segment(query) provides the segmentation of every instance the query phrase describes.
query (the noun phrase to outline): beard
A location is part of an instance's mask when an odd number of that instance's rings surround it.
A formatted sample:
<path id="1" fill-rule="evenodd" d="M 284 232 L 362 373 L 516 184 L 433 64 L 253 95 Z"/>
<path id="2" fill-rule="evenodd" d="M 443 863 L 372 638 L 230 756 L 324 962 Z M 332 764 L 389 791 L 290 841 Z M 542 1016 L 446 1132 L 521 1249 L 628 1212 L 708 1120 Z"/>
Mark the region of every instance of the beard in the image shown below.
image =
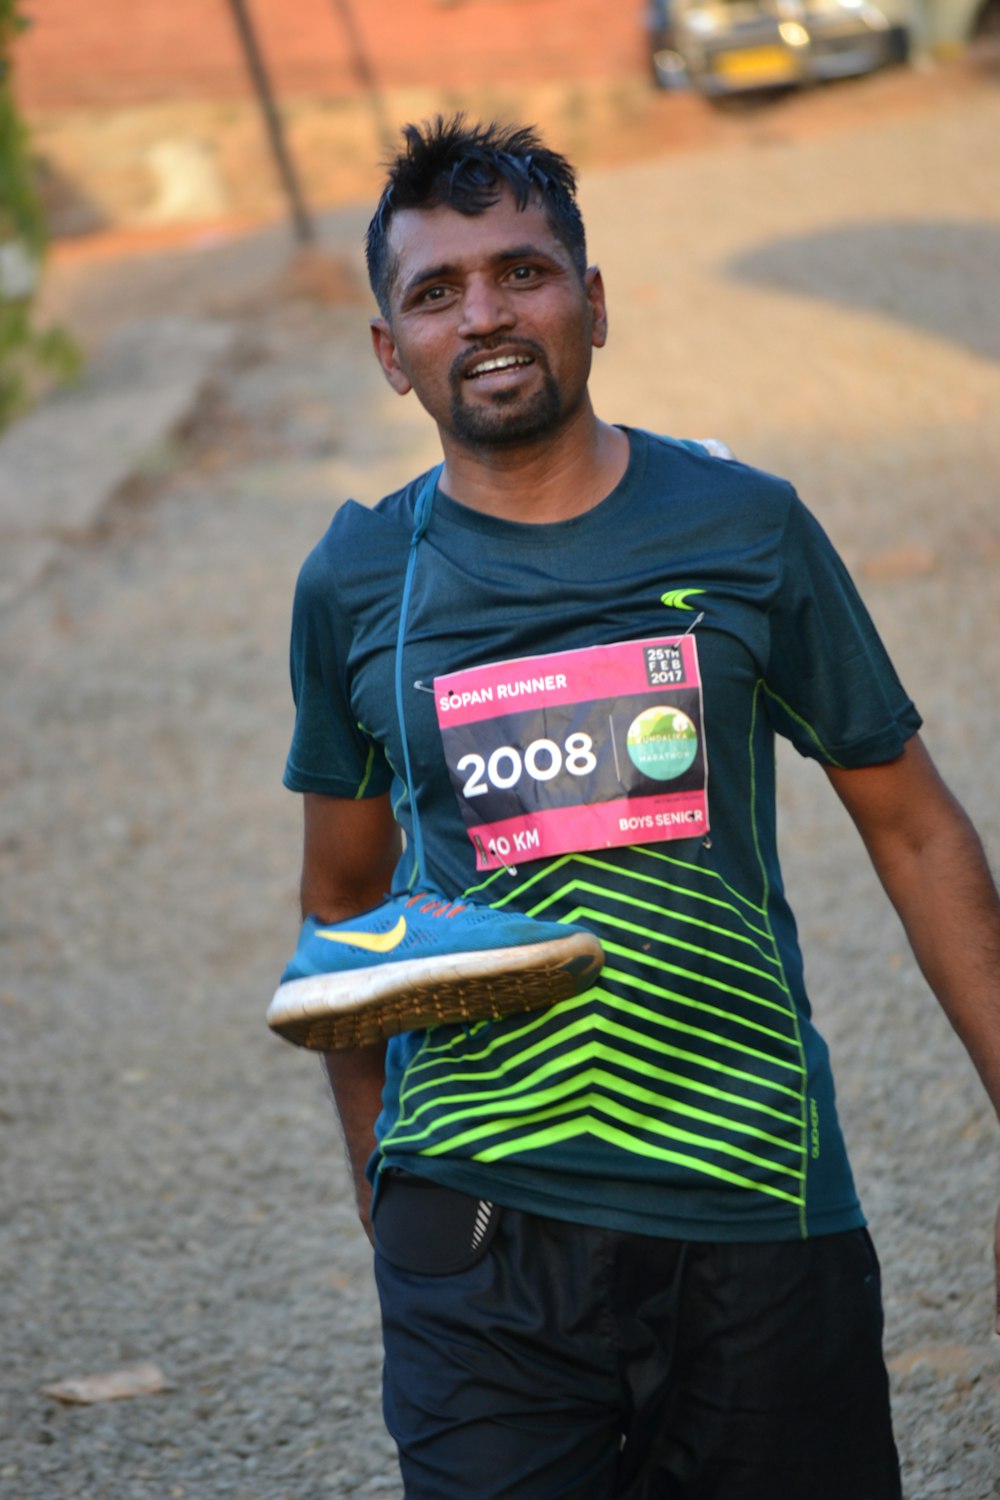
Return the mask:
<path id="1" fill-rule="evenodd" d="M 542 377 L 542 386 L 527 398 L 517 391 L 497 393 L 489 405 L 469 405 L 465 399 L 467 383 L 458 366 L 467 362 L 466 355 L 451 372 L 451 425 L 454 435 L 469 446 L 495 448 L 512 447 L 548 436 L 558 428 L 565 416 L 561 393 L 541 350 L 533 346 L 531 352 Z"/>

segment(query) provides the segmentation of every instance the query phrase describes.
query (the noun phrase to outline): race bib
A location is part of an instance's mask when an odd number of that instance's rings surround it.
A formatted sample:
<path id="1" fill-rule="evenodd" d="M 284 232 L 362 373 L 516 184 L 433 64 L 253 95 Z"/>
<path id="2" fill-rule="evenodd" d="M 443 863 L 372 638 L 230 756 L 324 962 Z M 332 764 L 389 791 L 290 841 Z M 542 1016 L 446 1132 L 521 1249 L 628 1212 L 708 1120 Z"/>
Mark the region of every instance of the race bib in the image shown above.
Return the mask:
<path id="1" fill-rule="evenodd" d="M 708 831 L 707 770 L 701 682 L 695 638 L 685 635 L 586 648 L 467 669 L 433 679 L 435 701 L 447 765 L 480 870 L 598 848 L 701 836 Z"/>

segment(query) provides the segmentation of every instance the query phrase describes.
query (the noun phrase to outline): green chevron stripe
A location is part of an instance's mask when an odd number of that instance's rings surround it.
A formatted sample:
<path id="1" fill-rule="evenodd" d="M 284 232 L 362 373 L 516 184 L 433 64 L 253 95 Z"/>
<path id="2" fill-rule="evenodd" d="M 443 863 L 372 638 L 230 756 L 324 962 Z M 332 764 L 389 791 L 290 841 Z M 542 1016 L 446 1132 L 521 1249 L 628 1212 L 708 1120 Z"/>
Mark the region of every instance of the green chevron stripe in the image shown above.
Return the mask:
<path id="1" fill-rule="evenodd" d="M 607 956 L 626 959 L 640 970 L 644 968 L 664 977 L 661 985 L 630 970 L 618 969 L 606 962 L 601 979 L 614 980 L 629 988 L 639 988 L 648 994 L 694 1005 L 739 1024 L 744 1024 L 787 1041 L 786 1033 L 773 1030 L 762 1021 L 756 1023 L 733 1007 L 741 1001 L 792 1023 L 788 1008 L 722 981 L 704 977 L 700 973 L 649 955 L 638 954 L 616 943 L 605 941 L 603 945 Z M 713 1006 L 708 998 L 700 1002 L 697 993 L 699 989 L 709 992 L 714 997 L 728 997 L 733 1003 L 720 1008 Z M 692 990 L 680 994 L 665 984 L 668 975 L 691 984 Z"/>
<path id="2" fill-rule="evenodd" d="M 773 984 L 782 985 L 780 961 L 775 953 L 765 951 L 755 939 L 743 933 L 623 893 L 611 891 L 588 882 L 575 881 L 562 888 L 562 896 L 574 898 L 577 904 L 563 915 L 564 921 L 588 920 L 629 931 L 725 962 L 740 964 L 739 960 L 726 958 L 711 949 L 687 942 L 658 928 L 651 930 L 645 929 L 610 911 L 582 904 L 586 897 L 604 898 L 608 901 L 627 904 L 629 909 L 650 912 L 663 922 L 690 927 L 707 934 L 714 934 L 732 942 L 744 945 L 752 949 L 762 963 L 778 970 L 777 975 L 770 975 L 755 965 L 744 965 L 750 972 L 759 973 Z M 538 915 L 552 903 L 540 903 L 531 915 Z"/>
<path id="3" fill-rule="evenodd" d="M 713 1045 L 721 1045 L 742 1056 L 758 1058 L 769 1067 L 801 1076 L 804 1070 L 793 1043 L 785 1039 L 784 1050 L 793 1054 L 791 1060 L 737 1041 L 718 1032 L 695 1026 L 605 990 L 600 983 L 579 999 L 589 1010 L 595 1001 L 603 1001 L 616 1016 L 634 1019 L 656 1029 L 660 1036 L 628 1028 L 625 1033 L 639 1052 L 659 1050 L 694 1062 L 701 1067 L 766 1084 L 769 1088 L 783 1088 L 777 1082 L 758 1073 L 749 1073 L 694 1052 L 680 1051 L 663 1037 L 665 1032 L 704 1039 Z M 421 1067 L 430 1066 L 438 1057 L 445 1066 L 453 1066 L 456 1059 L 482 1058 L 511 1052 L 524 1034 L 523 1028 L 513 1032 L 506 1028 L 496 1034 L 490 1028 L 484 1050 L 470 1054 L 464 1036 L 434 1045 L 428 1043 L 408 1070 L 408 1077 L 414 1076 Z M 551 1030 L 552 1021 L 562 1015 L 572 1001 L 538 1014 L 534 1027 L 545 1030 L 537 1051 L 556 1051 L 565 1041 L 567 1029 Z M 528 1054 L 517 1047 L 516 1054 L 500 1065 L 516 1070 Z M 629 977 L 630 986 L 661 996 L 665 992 Z M 579 1024 L 579 1029 L 592 1031 L 598 1022 L 596 1016 L 587 1014 Z M 800 1090 L 784 1090 L 800 1098 Z"/>
<path id="4" fill-rule="evenodd" d="M 529 1135 L 510 1141 L 497 1142 L 473 1154 L 473 1160 L 491 1162 L 551 1146 L 589 1134 L 626 1153 L 667 1162 L 687 1168 L 699 1175 L 727 1182 L 745 1189 L 781 1199 L 797 1206 L 802 1202 L 801 1191 L 795 1192 L 780 1188 L 772 1183 L 738 1173 L 712 1160 L 658 1145 L 627 1134 L 597 1117 L 588 1114 L 553 1125 Z M 421 1153 L 428 1156 L 444 1154 L 452 1148 L 451 1142 Z M 769 1171 L 776 1171 L 771 1163 L 765 1163 Z M 796 1174 L 786 1174 L 795 1179 Z"/>
<path id="5" fill-rule="evenodd" d="M 419 1139 L 413 1132 L 424 1115 L 432 1115 L 430 1129 L 443 1129 L 470 1115 L 499 1114 L 515 1108 L 521 1111 L 536 1103 L 544 1102 L 542 1086 L 550 1079 L 557 1079 L 547 1092 L 547 1097 L 563 1097 L 579 1088 L 581 1083 L 599 1078 L 613 1093 L 644 1101 L 664 1112 L 683 1114 L 743 1133 L 788 1149 L 788 1135 L 779 1136 L 745 1120 L 656 1093 L 637 1084 L 635 1078 L 641 1067 L 641 1076 L 667 1083 L 687 1083 L 667 1070 L 653 1067 L 602 1043 L 589 1042 L 575 1050 L 544 1063 L 518 1081 L 516 1088 L 482 1088 L 462 1093 L 460 1085 L 473 1075 L 457 1075 L 449 1081 L 453 1090 L 410 1107 L 400 1117 L 394 1139 Z M 705 1096 L 740 1108 L 743 1113 L 753 1112 L 754 1106 L 730 1094 L 705 1089 Z M 761 1111 L 798 1131 L 798 1117 L 762 1106 Z M 580 1068 L 580 1073 L 567 1076 L 569 1069 Z M 408 1096 L 407 1105 L 415 1102 Z"/>
<path id="6" fill-rule="evenodd" d="M 792 1062 L 718 1032 L 699 1027 L 675 1017 L 661 1015 L 646 1008 L 640 1008 L 632 1002 L 615 999 L 617 1012 L 628 1014 L 641 1015 L 665 1030 L 679 1033 L 684 1036 L 701 1038 L 713 1046 L 720 1046 L 743 1057 L 754 1057 L 774 1067 L 798 1073 L 803 1072 L 799 1061 Z M 659 993 L 654 987 L 630 978 L 631 986 L 655 994 Z M 702 1066 L 714 1067 L 714 1059 L 705 1058 Z"/>
<path id="7" fill-rule="evenodd" d="M 435 1155 L 445 1150 L 465 1149 L 483 1140 L 493 1141 L 482 1156 L 476 1152 L 477 1159 L 489 1159 L 493 1150 L 504 1145 L 518 1150 L 518 1142 L 509 1139 L 511 1132 L 521 1133 L 548 1120 L 562 1120 L 571 1110 L 575 1118 L 611 1115 L 606 1128 L 613 1129 L 629 1151 L 659 1155 L 666 1149 L 644 1139 L 638 1132 L 708 1151 L 714 1158 L 720 1155 L 792 1180 L 802 1180 L 803 1168 L 780 1163 L 730 1142 L 700 1135 L 677 1125 L 620 1105 L 611 1110 L 606 1098 L 591 1087 L 562 1099 L 542 1096 L 534 1109 L 532 1100 L 527 1100 L 524 1114 L 504 1121 L 503 1130 L 508 1139 L 505 1143 L 497 1139 L 496 1122 L 477 1123 L 465 1131 L 429 1148 L 420 1154 Z M 780 1148 L 790 1150 L 783 1141 Z"/>
<path id="8" fill-rule="evenodd" d="M 648 995 L 660 998 L 672 1005 L 698 1011 L 707 1016 L 714 1016 L 731 1024 L 774 1039 L 785 1047 L 794 1046 L 794 1033 L 790 1035 L 730 1010 L 652 982 L 633 974 L 619 971 L 607 963 L 601 977 L 610 981 L 616 980 Z M 623 951 L 616 945 L 605 944 L 605 953 L 620 955 Z M 652 962 L 656 968 L 666 968 L 671 972 L 684 975 L 686 971 Z M 741 993 L 720 985 L 724 993 L 737 995 Z M 723 1033 L 709 1033 L 717 1036 L 724 1041 Z M 630 1002 L 622 1001 L 621 1005 L 626 1008 Z"/>
<path id="9" fill-rule="evenodd" d="M 455 1058 L 448 1043 L 436 1048 L 426 1045 L 407 1073 L 407 1085 L 400 1104 L 406 1109 L 414 1093 L 438 1086 L 440 1070 L 448 1068 L 449 1077 L 462 1078 L 453 1067 L 488 1059 L 494 1054 L 507 1050 L 507 1043 L 518 1047 L 515 1055 L 499 1061 L 489 1072 L 479 1069 L 463 1076 L 480 1080 L 507 1079 L 510 1091 L 517 1092 L 518 1074 L 525 1064 L 558 1051 L 581 1035 L 591 1036 L 596 1030 L 636 1046 L 645 1056 L 629 1056 L 628 1068 L 651 1067 L 650 1054 L 688 1062 L 718 1074 L 788 1096 L 797 1106 L 802 1091 L 736 1067 L 720 1064 L 661 1040 L 641 1034 L 605 1016 L 587 1014 L 523 1049 L 518 1045 L 524 1037 L 541 1028 L 552 1016 L 552 1010 L 520 1027 L 513 1035 L 505 1032 L 502 1038 L 489 1038 L 481 1050 L 474 1053 L 464 1050 Z M 787 1118 L 783 1113 L 764 1104 L 748 1101 L 682 1075 L 679 1082 L 713 1097 L 734 1097 L 736 1102 L 772 1113 L 779 1118 Z M 638 1017 L 661 1027 L 664 1019 L 656 1012 L 620 1001 L 615 1009 L 630 1010 Z M 590 1001 L 594 992 L 553 1008 L 561 1015 Z M 417 1083 L 417 1075 L 433 1069 L 435 1074 Z M 785 1063 L 783 1068 L 796 1073 L 797 1065 Z M 774 1061 L 767 1054 L 761 1054 L 769 1064 Z"/>
<path id="10" fill-rule="evenodd" d="M 685 898 L 731 912 L 744 927 L 758 935 L 773 949 L 773 937 L 767 926 L 765 909 L 740 894 L 718 872 L 647 847 L 635 846 L 629 850 L 668 869 L 682 870 L 690 877 L 712 885 L 726 892 L 728 900 L 708 892 L 677 884 L 671 880 L 638 870 L 626 870 L 610 861 L 588 854 L 566 855 L 547 863 L 514 886 L 505 885 L 499 896 L 492 889 L 507 872 L 495 872 L 478 886 L 471 888 L 464 894 L 493 897 L 490 903 L 500 909 L 515 900 L 520 907 L 523 899 L 541 882 L 548 883 L 559 870 L 583 868 L 607 872 L 613 879 L 670 891 Z M 582 878 L 574 873 L 564 885 L 544 894 L 540 903 L 529 911 L 535 916 L 572 893 Z M 596 887 L 613 899 L 630 899 L 625 893 L 613 887 Z"/>
<path id="11" fill-rule="evenodd" d="M 706 891 L 693 890 L 670 880 L 639 871 L 623 871 L 620 866 L 589 856 L 566 857 L 581 866 L 604 872 L 619 880 L 626 879 L 630 885 L 648 886 L 729 913 L 749 932 L 773 949 L 773 939 L 766 926 L 764 913 L 750 902 L 740 900 L 718 873 L 645 850 L 648 858 L 662 860 L 688 872 L 719 883 L 733 899 L 725 900 Z M 530 914 L 539 915 L 556 903 L 574 895 L 578 889 L 598 891 L 609 899 L 645 905 L 641 899 L 612 886 L 596 885 L 576 875 L 530 909 Z M 520 898 L 530 891 L 539 877 L 535 877 L 510 891 L 495 905 L 504 907 L 512 897 Z M 760 927 L 748 917 L 751 912 L 761 923 Z M 679 920 L 698 920 L 679 916 Z"/>
<path id="12" fill-rule="evenodd" d="M 625 846 L 629 852 L 640 856 L 649 862 L 663 867 L 662 883 L 666 883 L 666 869 L 682 870 L 690 877 L 724 890 L 730 899 L 726 901 L 720 897 L 682 887 L 686 895 L 751 913 L 762 921 L 766 920 L 766 906 L 747 897 L 735 888 L 716 870 L 648 845 Z M 545 862 L 509 890 L 502 878 L 510 872 L 502 870 L 494 872 L 475 889 L 480 892 L 498 883 L 504 883 L 504 897 L 490 904 L 505 905 L 512 894 L 520 897 L 541 882 L 548 882 L 559 870 L 579 867 L 604 869 L 618 878 L 633 882 L 659 884 L 662 878 L 634 868 L 628 870 L 595 853 L 567 854 Z"/>
<path id="13" fill-rule="evenodd" d="M 788 1005 L 710 977 L 657 956 L 652 951 L 643 952 L 606 940 L 602 933 L 602 944 L 605 950 L 667 973 L 678 975 L 691 980 L 695 985 L 722 992 L 755 1005 L 787 1015 L 789 1011 Z M 740 962 L 728 959 L 725 955 L 700 950 L 688 944 L 680 944 L 669 941 L 661 941 L 661 946 L 671 952 L 678 948 L 682 952 L 700 956 L 716 964 L 728 966 L 740 972 L 760 978 L 771 988 L 776 982 L 771 976 Z M 634 924 L 615 923 L 616 931 L 627 931 L 640 938 L 647 936 L 654 940 L 657 936 Z"/>
<path id="14" fill-rule="evenodd" d="M 719 1137 L 694 1135 L 667 1119 L 643 1115 L 623 1107 L 619 1100 L 626 1097 L 662 1110 L 662 1102 L 648 1090 L 627 1087 L 624 1082 L 603 1068 L 585 1067 L 578 1076 L 547 1089 L 536 1089 L 517 1098 L 519 1113 L 511 1114 L 511 1101 L 504 1099 L 491 1104 L 484 1099 L 474 1112 L 476 1123 L 455 1131 L 470 1119 L 470 1111 L 459 1109 L 436 1115 L 429 1130 L 416 1130 L 417 1121 L 401 1121 L 393 1137 L 395 1145 L 419 1145 L 432 1132 L 438 1136 L 447 1131 L 450 1148 L 482 1139 L 525 1129 L 525 1122 L 532 1125 L 547 1106 L 563 1111 L 576 1110 L 584 1100 L 590 1105 L 603 1098 L 603 1109 L 620 1125 L 640 1121 L 644 1130 L 664 1133 L 671 1138 L 695 1142 L 707 1149 L 722 1151 L 779 1169 L 771 1157 L 761 1157 Z M 676 1101 L 667 1105 L 665 1114 L 681 1117 L 778 1150 L 801 1161 L 801 1153 L 796 1144 L 741 1123 Z M 445 1108 L 451 1100 L 443 1097 L 438 1103 Z"/>

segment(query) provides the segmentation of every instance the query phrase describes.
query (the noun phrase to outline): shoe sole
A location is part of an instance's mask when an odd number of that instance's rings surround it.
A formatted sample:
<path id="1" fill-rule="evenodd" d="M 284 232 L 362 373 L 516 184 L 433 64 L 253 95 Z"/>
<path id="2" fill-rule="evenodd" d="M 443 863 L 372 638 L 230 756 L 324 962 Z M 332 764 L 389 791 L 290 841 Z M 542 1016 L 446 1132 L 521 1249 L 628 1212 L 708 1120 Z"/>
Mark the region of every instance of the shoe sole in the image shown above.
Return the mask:
<path id="1" fill-rule="evenodd" d="M 595 981 L 605 958 L 598 938 L 582 931 L 562 938 L 527 946 L 417 958 L 358 970 L 311 976 L 280 985 L 266 1013 L 267 1024 L 286 1040 L 303 1047 L 324 1051 L 344 1050 L 368 1045 L 403 1031 L 486 1020 L 542 1008 L 582 992 Z"/>

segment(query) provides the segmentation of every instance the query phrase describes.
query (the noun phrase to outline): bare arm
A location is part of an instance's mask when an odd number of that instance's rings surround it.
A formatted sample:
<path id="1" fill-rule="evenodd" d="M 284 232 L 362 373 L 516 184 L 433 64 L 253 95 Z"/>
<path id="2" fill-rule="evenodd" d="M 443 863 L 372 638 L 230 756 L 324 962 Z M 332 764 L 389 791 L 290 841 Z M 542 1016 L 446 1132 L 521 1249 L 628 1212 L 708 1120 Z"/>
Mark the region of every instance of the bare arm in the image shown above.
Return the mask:
<path id="1" fill-rule="evenodd" d="M 979 839 L 969 819 L 942 780 L 918 736 L 908 742 L 903 755 L 889 764 L 856 770 L 828 770 L 829 778 L 856 824 L 879 877 L 901 919 L 919 966 L 978 1070 L 995 1109 L 1000 1115 L 1000 901 Z M 998 1269 L 997 1328 L 1000 1333 L 1000 1219 L 998 1215 L 996 1248 Z"/>
<path id="2" fill-rule="evenodd" d="M 388 890 L 401 846 L 388 795 L 371 799 L 353 800 L 306 794 L 304 800 L 304 848 L 300 895 L 303 916 L 313 914 L 328 922 L 340 921 L 378 904 Z M 364 1167 L 374 1147 L 374 1124 L 379 1111 L 384 1080 L 384 1044 L 379 1044 L 354 1050 L 326 1053 L 323 1060 L 331 1085 L 352 1172 L 359 1214 L 366 1233 L 371 1238 L 370 1212 L 371 1192 Z"/>

